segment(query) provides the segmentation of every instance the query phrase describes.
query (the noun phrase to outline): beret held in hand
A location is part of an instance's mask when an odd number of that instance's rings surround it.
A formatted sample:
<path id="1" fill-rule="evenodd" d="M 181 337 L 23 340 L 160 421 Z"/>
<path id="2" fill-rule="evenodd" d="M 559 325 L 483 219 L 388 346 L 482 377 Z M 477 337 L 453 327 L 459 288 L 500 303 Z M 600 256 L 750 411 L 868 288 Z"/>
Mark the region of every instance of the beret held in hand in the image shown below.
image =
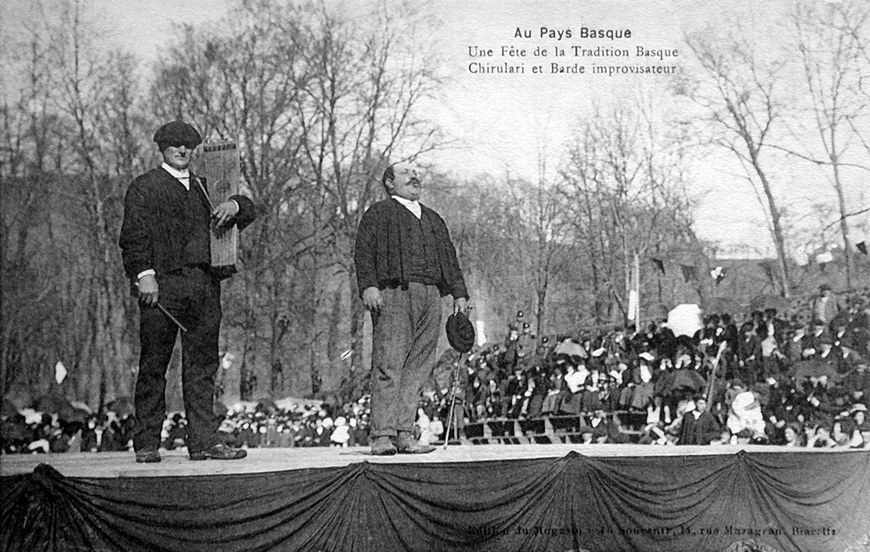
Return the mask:
<path id="1" fill-rule="evenodd" d="M 461 353 L 466 353 L 470 351 L 474 345 L 475 337 L 474 327 L 464 313 L 454 313 L 448 317 L 446 325 L 446 332 L 448 341 L 452 348 Z"/>

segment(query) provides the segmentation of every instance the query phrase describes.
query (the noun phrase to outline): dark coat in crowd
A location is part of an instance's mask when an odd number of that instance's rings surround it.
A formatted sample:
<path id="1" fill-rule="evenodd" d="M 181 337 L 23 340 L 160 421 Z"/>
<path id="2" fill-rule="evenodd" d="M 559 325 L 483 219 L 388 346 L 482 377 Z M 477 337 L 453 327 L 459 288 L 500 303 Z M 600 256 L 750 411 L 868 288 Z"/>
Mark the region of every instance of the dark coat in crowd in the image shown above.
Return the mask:
<path id="1" fill-rule="evenodd" d="M 706 411 L 696 418 L 694 412 L 687 412 L 682 419 L 678 443 L 680 445 L 708 445 L 714 440 L 719 437 L 720 429 L 719 424 L 709 412 Z"/>

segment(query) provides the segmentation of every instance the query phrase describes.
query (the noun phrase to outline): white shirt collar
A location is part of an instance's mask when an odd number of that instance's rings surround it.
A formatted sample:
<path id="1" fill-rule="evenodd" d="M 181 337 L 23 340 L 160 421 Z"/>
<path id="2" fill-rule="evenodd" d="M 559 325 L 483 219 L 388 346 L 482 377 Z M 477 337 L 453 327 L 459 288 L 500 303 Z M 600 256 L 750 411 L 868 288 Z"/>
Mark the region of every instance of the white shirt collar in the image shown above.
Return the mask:
<path id="1" fill-rule="evenodd" d="M 394 195 L 391 197 L 396 200 L 410 211 L 416 218 L 421 219 L 422 213 L 421 204 L 417 201 L 413 201 Z"/>
<path id="2" fill-rule="evenodd" d="M 178 170 L 172 167 L 165 162 L 160 166 L 172 176 L 178 180 L 185 188 L 189 190 L 189 185 L 190 174 L 188 169 Z"/>

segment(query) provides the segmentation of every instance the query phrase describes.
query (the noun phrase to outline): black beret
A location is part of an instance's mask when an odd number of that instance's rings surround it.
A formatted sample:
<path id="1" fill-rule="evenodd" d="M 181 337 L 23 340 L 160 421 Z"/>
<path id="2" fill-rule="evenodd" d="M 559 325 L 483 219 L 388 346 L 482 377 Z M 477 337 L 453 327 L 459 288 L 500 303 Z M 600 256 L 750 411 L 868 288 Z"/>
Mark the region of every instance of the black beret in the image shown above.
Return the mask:
<path id="1" fill-rule="evenodd" d="M 200 134 L 194 127 L 187 123 L 179 120 L 170 122 L 160 127 L 156 132 L 153 139 L 157 144 L 174 143 L 178 143 L 185 144 L 194 148 L 203 142 Z"/>
<path id="2" fill-rule="evenodd" d="M 461 353 L 466 353 L 470 351 L 474 345 L 475 333 L 473 325 L 463 313 L 458 313 L 449 315 L 446 325 L 446 332 L 448 341 L 452 348 Z"/>

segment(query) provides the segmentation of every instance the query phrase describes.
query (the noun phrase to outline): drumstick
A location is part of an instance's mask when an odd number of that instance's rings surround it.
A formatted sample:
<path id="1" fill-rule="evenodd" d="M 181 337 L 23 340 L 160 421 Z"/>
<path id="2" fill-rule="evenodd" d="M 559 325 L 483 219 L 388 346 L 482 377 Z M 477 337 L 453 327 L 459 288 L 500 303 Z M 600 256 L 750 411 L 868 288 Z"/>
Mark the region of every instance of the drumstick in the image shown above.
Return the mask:
<path id="1" fill-rule="evenodd" d="M 187 332 L 186 327 L 179 322 L 163 305 L 158 302 L 157 301 L 156 305 L 171 321 L 177 325 L 182 332 Z M 138 282 L 135 282 L 135 286 L 138 288 L 139 286 Z"/>
<path id="2" fill-rule="evenodd" d="M 179 327 L 182 332 L 187 332 L 187 329 L 162 305 L 158 302 L 156 304 L 159 309 L 174 323 Z"/>

